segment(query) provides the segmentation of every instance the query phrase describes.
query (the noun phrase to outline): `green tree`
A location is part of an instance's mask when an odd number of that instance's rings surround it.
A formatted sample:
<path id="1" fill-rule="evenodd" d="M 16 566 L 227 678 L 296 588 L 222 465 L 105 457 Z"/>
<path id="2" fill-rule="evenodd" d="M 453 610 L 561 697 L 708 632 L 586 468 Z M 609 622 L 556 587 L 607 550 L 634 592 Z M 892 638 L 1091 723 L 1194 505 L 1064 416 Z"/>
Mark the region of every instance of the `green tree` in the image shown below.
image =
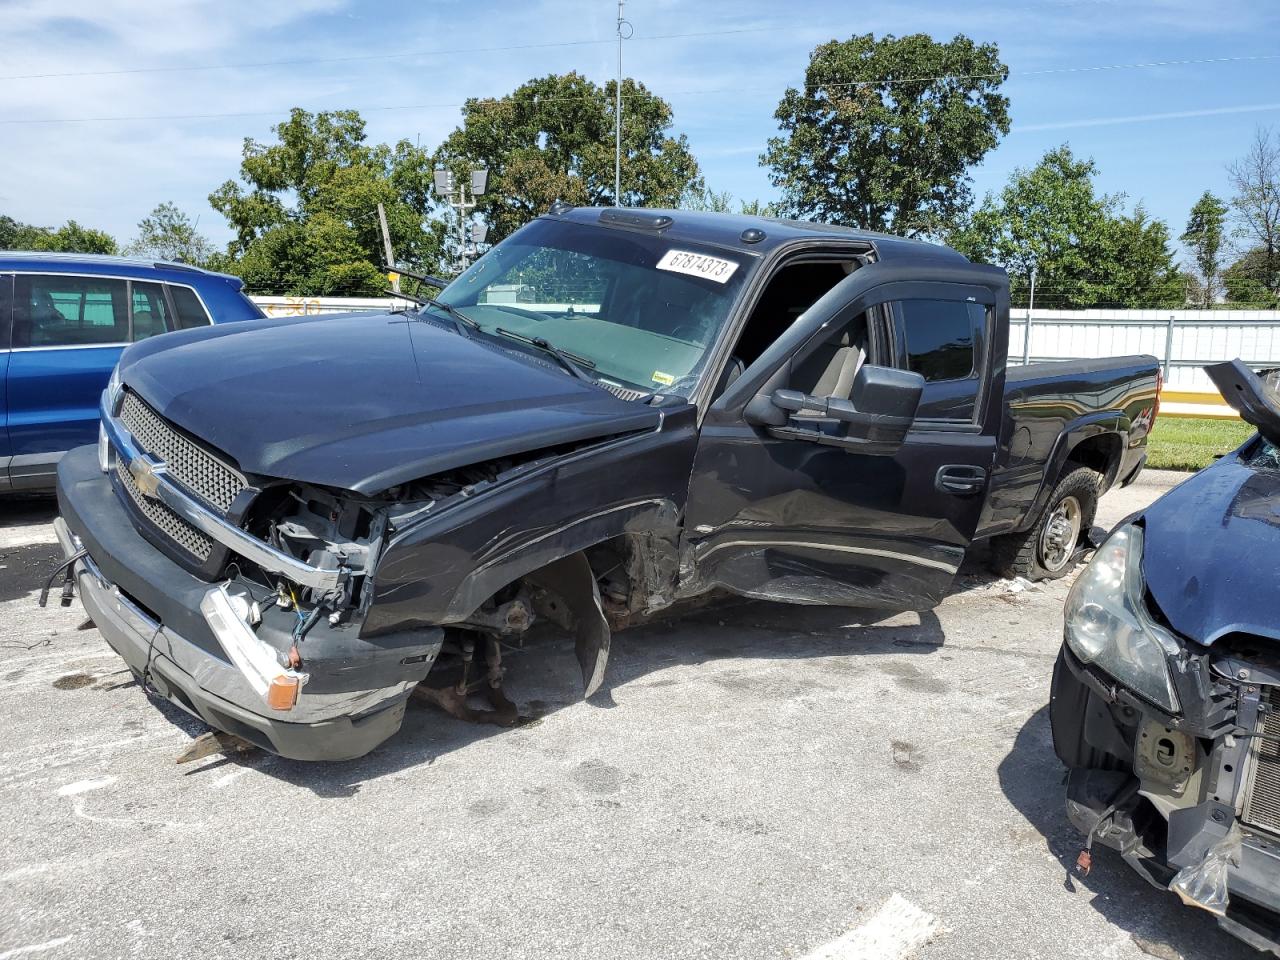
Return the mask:
<path id="1" fill-rule="evenodd" d="M 250 291 L 275 294 L 380 296 L 389 284 L 380 264 L 385 260 L 376 204 L 383 203 L 395 254 L 400 264 L 434 271 L 439 265 L 443 225 L 436 221 L 424 223 L 434 208 L 431 160 L 425 151 L 404 140 L 393 146 L 367 143 L 363 120 L 355 110 L 312 113 L 295 108 L 288 120 L 275 126 L 276 142 L 267 145 L 245 138 L 239 183 L 230 179 L 210 195 L 210 204 L 225 217 L 237 234 L 224 256 L 213 259 L 218 267 L 240 273 Z"/>
<path id="2" fill-rule="evenodd" d="M 489 241 L 496 242 L 546 210 L 557 199 L 577 205 L 610 205 L 614 203 L 614 104 L 616 80 L 600 86 L 574 72 L 532 79 L 501 99 L 469 99 L 463 107 L 463 122 L 438 149 L 435 162 L 462 178 L 470 168 L 489 169 L 487 193 L 478 199 L 477 211 L 490 225 Z M 697 163 L 683 134 L 672 135 L 672 107 L 633 79 L 624 79 L 621 176 L 623 206 L 675 207 L 691 191 L 700 195 L 704 188 Z"/>
<path id="3" fill-rule="evenodd" d="M 1192 252 L 1199 273 L 1198 282 L 1201 302 L 1204 308 L 1210 308 L 1216 300 L 1221 287 L 1222 251 L 1228 208 L 1211 191 L 1206 191 L 1191 209 L 1186 229 L 1180 238 Z"/>
<path id="4" fill-rule="evenodd" d="M 772 218 L 780 215 L 777 205 L 756 199 L 737 201 L 735 210 L 735 197 L 728 191 L 718 193 L 703 187 L 699 189 L 689 189 L 681 199 L 680 207 L 687 210 L 713 212 L 732 213 Z"/>
<path id="5" fill-rule="evenodd" d="M 1270 309 L 1280 309 L 1280 295 L 1268 287 L 1268 259 L 1266 249 L 1260 246 L 1247 251 L 1223 272 L 1222 279 L 1227 301 L 1235 308 Z"/>
<path id="6" fill-rule="evenodd" d="M 47 228 L 24 223 L 7 216 L 0 216 L 0 249 L 6 249 L 74 253 L 105 254 L 115 254 L 119 249 L 114 238 L 104 231 L 82 226 L 74 220 L 69 220 L 59 228 Z"/>
<path id="7" fill-rule="evenodd" d="M 694 211 L 717 212 L 722 213 L 733 212 L 733 195 L 728 191 L 716 192 L 700 184 L 700 188 L 693 188 L 686 190 L 680 201 L 680 208 Z"/>
<path id="8" fill-rule="evenodd" d="M 1254 283 L 1261 284 L 1266 296 L 1274 299 L 1280 292 L 1280 141 L 1269 128 L 1257 128 L 1247 155 L 1227 166 L 1229 177 L 1236 192 L 1231 202 L 1235 215 L 1236 235 L 1245 245 L 1249 262 L 1246 268 Z"/>
<path id="9" fill-rule="evenodd" d="M 939 234 L 954 223 L 972 201 L 967 169 L 987 154 L 1009 130 L 1008 99 L 998 92 L 1007 72 L 994 44 L 978 45 L 964 35 L 942 44 L 921 33 L 898 38 L 868 34 L 822 44 L 811 53 L 802 90 L 788 89 L 774 114 L 784 135 L 771 138 L 760 162 L 768 166 L 772 183 L 783 191 L 782 209 L 790 216 L 825 220 L 903 234 Z"/>
<path id="10" fill-rule="evenodd" d="M 214 247 L 206 237 L 199 233 L 194 222 L 173 203 L 165 202 L 160 204 L 138 224 L 138 237 L 124 249 L 127 254 L 169 261 L 180 261 L 199 266 L 207 265 L 214 253 Z"/>
<path id="11" fill-rule="evenodd" d="M 1033 169 L 1016 169 L 998 197 L 990 195 L 949 238 L 951 244 L 972 259 L 998 263 L 1008 269 L 1015 299 L 1025 302 L 1032 268 L 1037 270 L 1037 302 L 1050 307 L 1083 308 L 1102 306 L 1179 305 L 1185 302 L 1185 280 L 1175 269 L 1167 225 L 1148 216 L 1140 203 L 1130 215 L 1122 212 L 1123 195 L 1097 195 L 1094 184 L 1097 168 L 1091 159 L 1076 159 L 1068 145 L 1049 151 Z"/>

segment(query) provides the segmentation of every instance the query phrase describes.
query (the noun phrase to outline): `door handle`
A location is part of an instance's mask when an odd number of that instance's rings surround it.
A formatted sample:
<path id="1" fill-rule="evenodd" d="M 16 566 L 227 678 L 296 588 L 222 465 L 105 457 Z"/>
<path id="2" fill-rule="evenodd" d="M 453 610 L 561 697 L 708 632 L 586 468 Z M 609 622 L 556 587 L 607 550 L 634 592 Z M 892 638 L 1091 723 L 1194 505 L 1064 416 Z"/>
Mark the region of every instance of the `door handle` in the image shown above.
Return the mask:
<path id="1" fill-rule="evenodd" d="M 940 492 L 960 496 L 969 496 L 979 493 L 984 489 L 987 477 L 986 469 L 978 466 L 959 464 L 957 465 L 944 465 L 938 469 L 935 479 L 935 489 Z"/>

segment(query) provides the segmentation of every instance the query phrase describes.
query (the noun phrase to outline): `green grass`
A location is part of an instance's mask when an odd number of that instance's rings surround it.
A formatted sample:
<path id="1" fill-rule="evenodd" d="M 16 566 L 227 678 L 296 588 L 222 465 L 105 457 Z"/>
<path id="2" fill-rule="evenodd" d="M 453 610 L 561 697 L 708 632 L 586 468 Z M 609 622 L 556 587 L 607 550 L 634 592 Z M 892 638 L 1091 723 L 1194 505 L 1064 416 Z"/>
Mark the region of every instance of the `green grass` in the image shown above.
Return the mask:
<path id="1" fill-rule="evenodd" d="M 1158 417 L 1149 439 L 1147 466 L 1152 468 L 1195 471 L 1210 465 L 1217 455 L 1231 452 L 1254 432 L 1253 428 L 1239 420 L 1218 420 L 1165 416 Z"/>

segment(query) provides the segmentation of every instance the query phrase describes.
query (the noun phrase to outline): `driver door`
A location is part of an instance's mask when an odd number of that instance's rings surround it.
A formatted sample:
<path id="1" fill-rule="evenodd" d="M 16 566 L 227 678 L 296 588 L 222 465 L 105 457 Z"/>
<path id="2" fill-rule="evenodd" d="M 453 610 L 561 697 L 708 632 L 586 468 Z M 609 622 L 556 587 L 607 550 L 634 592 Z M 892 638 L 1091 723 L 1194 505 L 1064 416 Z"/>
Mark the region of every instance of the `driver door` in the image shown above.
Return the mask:
<path id="1" fill-rule="evenodd" d="M 916 269 L 875 263 L 855 271 L 810 308 L 709 407 L 702 428 L 690 488 L 683 555 L 691 560 L 695 588 L 720 587 L 741 595 L 784 602 L 921 610 L 934 606 L 946 595 L 977 527 L 995 451 L 1003 391 L 1005 341 L 999 319 L 1008 315 L 1007 282 L 1002 271 L 972 264 Z M 846 424 L 823 415 L 824 404 L 846 412 L 857 406 L 859 389 L 870 408 L 866 384 L 850 387 L 849 364 L 838 356 L 843 344 L 858 347 L 859 324 L 864 330 L 861 380 L 903 378 L 902 371 L 915 371 L 914 414 L 892 440 L 849 437 Z M 808 392 L 817 389 L 841 392 L 826 398 Z M 829 354 L 834 362 L 814 364 L 811 359 Z"/>

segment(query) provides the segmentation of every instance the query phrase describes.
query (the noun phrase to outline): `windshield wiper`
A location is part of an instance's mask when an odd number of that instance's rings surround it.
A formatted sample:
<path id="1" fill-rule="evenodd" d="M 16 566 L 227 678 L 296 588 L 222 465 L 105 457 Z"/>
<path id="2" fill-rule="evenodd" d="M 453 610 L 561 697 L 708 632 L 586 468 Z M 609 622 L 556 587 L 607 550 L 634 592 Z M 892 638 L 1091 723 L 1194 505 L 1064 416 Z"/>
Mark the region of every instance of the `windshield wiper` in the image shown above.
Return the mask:
<path id="1" fill-rule="evenodd" d="M 434 298 L 415 296 L 396 291 L 390 291 L 390 295 L 416 303 L 420 308 L 433 307 L 445 313 L 453 322 L 459 333 L 469 337 L 466 329 L 477 330 L 481 329 L 480 324 L 463 314 L 457 307 Z M 442 289 L 447 285 L 447 281 L 430 275 L 419 274 L 383 264 L 384 270 L 393 271 Z"/>
<path id="2" fill-rule="evenodd" d="M 545 352 L 556 359 L 567 370 L 578 379 L 595 384 L 596 380 L 583 370 L 582 367 L 596 368 L 595 362 L 587 358 L 559 349 L 544 338 L 538 337 L 530 337 L 497 326 L 493 331 L 501 335 L 533 346 Z"/>
<path id="3" fill-rule="evenodd" d="M 421 308 L 433 307 L 442 311 L 451 319 L 460 334 L 469 338 L 468 329 L 475 330 L 481 329 L 480 325 L 473 319 L 465 315 L 457 308 L 447 303 L 430 298 L 424 298 L 393 291 L 388 291 L 390 296 L 407 300 L 416 304 Z"/>

